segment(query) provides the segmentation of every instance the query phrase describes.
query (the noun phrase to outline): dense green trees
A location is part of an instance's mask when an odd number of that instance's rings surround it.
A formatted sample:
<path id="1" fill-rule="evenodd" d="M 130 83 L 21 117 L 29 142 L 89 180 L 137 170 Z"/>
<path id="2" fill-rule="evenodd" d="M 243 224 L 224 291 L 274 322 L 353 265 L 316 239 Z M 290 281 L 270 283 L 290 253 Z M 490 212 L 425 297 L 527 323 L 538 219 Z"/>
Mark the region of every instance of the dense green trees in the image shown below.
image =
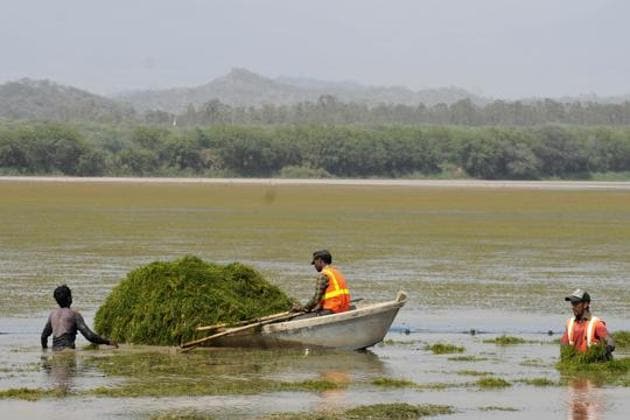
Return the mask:
<path id="1" fill-rule="evenodd" d="M 77 130 L 69 126 L 58 124 L 23 124 L 10 128 L 4 128 L 0 133 L 0 168 L 19 173 L 60 173 L 70 175 L 99 175 L 102 171 L 102 157 L 98 152 L 87 145 Z"/>
<path id="2" fill-rule="evenodd" d="M 526 102 L 518 101 L 510 102 L 498 100 L 483 106 L 474 104 L 470 99 L 464 99 L 449 105 L 441 103 L 428 107 L 421 103 L 416 106 L 383 103 L 372 107 L 365 104 L 341 102 L 331 95 L 324 95 L 316 102 L 305 102 L 294 105 L 276 105 L 268 104 L 258 107 L 231 107 L 215 99 L 197 108 L 191 105 L 180 115 L 169 114 L 159 111 L 146 112 L 144 119 L 146 123 L 170 125 L 176 120 L 178 125 L 191 126 L 220 124 L 251 125 L 304 124 L 349 124 L 360 125 L 391 124 L 417 125 L 426 124 L 476 126 L 532 126 L 548 124 L 630 126 L 630 102 L 615 104 L 606 104 L 591 102 L 564 102 L 548 99 Z M 162 118 L 156 118 L 156 113 L 160 114 Z"/>
<path id="3" fill-rule="evenodd" d="M 488 179 L 526 179 L 587 177 L 596 172 L 617 172 L 630 171 L 630 128 L 583 127 L 552 125 L 532 127 L 390 126 L 369 127 L 323 125 L 319 124 L 263 126 L 214 125 L 203 128 L 162 128 L 154 126 L 123 126 L 69 125 L 53 123 L 0 123 L 0 173 L 21 174 L 59 174 L 83 176 L 107 175 L 214 176 L 245 176 L 249 177 L 294 176 L 380 177 L 463 176 Z"/>

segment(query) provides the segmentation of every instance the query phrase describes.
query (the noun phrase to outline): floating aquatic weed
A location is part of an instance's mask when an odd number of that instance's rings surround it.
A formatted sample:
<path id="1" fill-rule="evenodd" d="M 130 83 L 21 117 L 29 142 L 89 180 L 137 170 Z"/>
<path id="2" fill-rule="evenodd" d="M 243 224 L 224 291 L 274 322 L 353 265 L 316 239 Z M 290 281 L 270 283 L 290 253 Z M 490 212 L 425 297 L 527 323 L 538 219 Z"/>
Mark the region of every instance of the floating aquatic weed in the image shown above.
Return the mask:
<path id="1" fill-rule="evenodd" d="M 510 345 L 521 344 L 526 343 L 526 340 L 522 339 L 523 338 L 518 337 L 503 335 L 493 339 L 489 339 L 483 340 L 483 343 L 491 343 L 499 345 Z"/>
<path id="2" fill-rule="evenodd" d="M 412 381 L 404 379 L 400 379 L 383 377 L 378 377 L 371 380 L 371 384 L 383 387 L 398 388 L 411 387 L 415 387 L 416 383 Z"/>
<path id="3" fill-rule="evenodd" d="M 195 382 L 184 377 L 180 378 L 171 378 L 148 382 L 132 381 L 123 385 L 114 387 L 100 387 L 89 390 L 82 394 L 87 395 L 130 398 L 137 397 L 196 396 L 223 395 L 252 395 L 271 392 L 321 392 L 343 388 L 347 385 L 325 380 L 309 380 L 298 382 L 287 382 L 256 378 L 243 379 L 222 377 L 215 377 L 203 379 L 196 378 Z"/>
<path id="4" fill-rule="evenodd" d="M 86 391 L 81 395 L 90 395 L 110 397 L 148 397 L 226 395 L 250 395 L 271 392 L 289 391 L 308 392 L 322 392 L 349 386 L 349 382 L 336 381 L 325 379 L 310 379 L 294 382 L 271 379 L 263 375 L 287 366 L 299 352 L 255 351 L 233 349 L 183 354 L 164 348 L 146 348 L 136 352 L 131 347 L 129 351 L 112 353 L 107 355 L 94 354 L 85 355 L 84 364 L 116 379 L 114 386 L 94 388 Z M 297 360 L 305 360 L 301 355 Z"/>
<path id="5" fill-rule="evenodd" d="M 343 411 L 328 411 L 285 413 L 276 413 L 263 417 L 267 419 L 284 420 L 327 420 L 392 419 L 415 419 L 430 416 L 451 414 L 455 412 L 452 406 L 428 404 L 414 405 L 406 403 L 382 403 L 384 404 L 365 405 L 359 406 Z"/>
<path id="6" fill-rule="evenodd" d="M 455 383 L 425 383 L 421 384 L 418 384 L 414 387 L 419 390 L 442 390 L 452 388 L 458 388 L 466 385 L 467 384 Z"/>
<path id="7" fill-rule="evenodd" d="M 284 390 L 288 390 L 318 392 L 322 392 L 346 387 L 347 383 L 337 381 L 325 380 L 304 380 L 306 381 L 291 383 L 293 382 L 283 382 L 279 385 Z"/>
<path id="8" fill-rule="evenodd" d="M 511 383 L 501 378 L 489 377 L 479 379 L 476 383 L 479 387 L 485 389 L 510 387 Z"/>
<path id="9" fill-rule="evenodd" d="M 545 377 L 542 377 L 538 378 L 531 378 L 521 379 L 516 382 L 518 382 L 526 384 L 540 387 L 549 386 L 554 386 L 558 385 L 558 382 Z"/>
<path id="10" fill-rule="evenodd" d="M 96 314 L 95 325 L 97 332 L 114 340 L 138 344 L 175 345 L 194 338 L 196 327 L 200 325 L 240 321 L 287 310 L 291 305 L 290 299 L 280 289 L 266 281 L 260 274 L 251 268 L 238 263 L 223 266 L 204 262 L 197 257 L 188 256 L 172 262 L 155 262 L 134 270 L 116 286 Z"/>
<path id="11" fill-rule="evenodd" d="M 380 345 L 379 346 L 400 345 L 413 345 L 418 343 L 420 341 L 415 340 L 405 341 L 389 339 L 385 340 L 378 344 Z"/>
<path id="12" fill-rule="evenodd" d="M 270 414 L 260 418 L 268 420 L 335 420 L 339 420 L 343 418 L 341 413 L 337 413 L 330 411 L 319 411 L 315 412 L 299 412 L 277 413 Z"/>
<path id="13" fill-rule="evenodd" d="M 613 333 L 612 332 L 612 336 L 615 341 L 615 344 L 617 348 L 623 348 L 630 347 L 630 331 L 618 331 Z"/>
<path id="14" fill-rule="evenodd" d="M 549 363 L 541 359 L 526 359 L 519 363 L 519 365 L 529 367 L 545 367 L 549 366 Z"/>
<path id="15" fill-rule="evenodd" d="M 451 414 L 455 412 L 451 406 L 430 404 L 414 405 L 403 403 L 391 403 L 389 404 L 379 404 L 360 406 L 347 410 L 343 414 L 348 418 L 355 419 L 363 419 L 367 418 L 378 419 L 416 419 L 420 417 L 438 415 Z"/>
<path id="16" fill-rule="evenodd" d="M 451 361 L 464 362 L 471 362 L 486 361 L 489 359 L 488 358 L 476 356 L 474 355 L 464 355 L 460 356 L 453 356 L 448 358 L 447 360 Z"/>
<path id="17" fill-rule="evenodd" d="M 30 401 L 34 401 L 45 398 L 60 398 L 68 395 L 67 390 L 59 388 L 48 389 L 36 388 L 11 388 L 13 389 L 0 390 L 0 399 L 20 399 Z"/>
<path id="18" fill-rule="evenodd" d="M 479 407 L 480 412 L 481 411 L 496 411 L 513 412 L 520 411 L 517 409 L 512 407 L 492 406 L 485 406 L 483 407 Z"/>
<path id="19" fill-rule="evenodd" d="M 425 346 L 425 350 L 429 350 L 436 354 L 462 353 L 464 351 L 464 347 L 446 343 L 436 343 L 434 344 Z"/>
<path id="20" fill-rule="evenodd" d="M 152 420 L 211 420 L 214 418 L 213 416 L 196 410 L 191 410 L 185 409 L 183 410 L 172 410 L 174 411 L 156 413 L 149 418 Z"/>
<path id="21" fill-rule="evenodd" d="M 462 370 L 455 372 L 459 375 L 474 376 L 488 376 L 494 374 L 491 372 L 484 371 L 468 370 Z"/>

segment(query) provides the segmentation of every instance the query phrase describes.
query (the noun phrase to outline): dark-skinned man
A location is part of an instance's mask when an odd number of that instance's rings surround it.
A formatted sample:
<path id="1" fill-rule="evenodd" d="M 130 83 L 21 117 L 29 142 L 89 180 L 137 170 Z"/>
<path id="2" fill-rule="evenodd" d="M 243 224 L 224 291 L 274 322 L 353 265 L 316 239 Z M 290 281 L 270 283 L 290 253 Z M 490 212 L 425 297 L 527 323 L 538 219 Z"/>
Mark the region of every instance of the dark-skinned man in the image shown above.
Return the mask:
<path id="1" fill-rule="evenodd" d="M 319 274 L 316 283 L 315 292 L 311 299 L 304 305 L 295 304 L 292 311 L 303 311 L 308 313 L 303 317 L 327 315 L 347 311 L 350 307 L 350 293 L 345 278 L 338 268 L 332 266 L 332 257 L 329 251 L 325 250 L 321 250 L 313 253 L 313 257 L 311 263 Z"/>
<path id="2" fill-rule="evenodd" d="M 589 294 L 585 291 L 581 289 L 577 289 L 570 295 L 565 297 L 565 301 L 571 302 L 573 312 L 574 316 L 568 319 L 565 331 L 561 340 L 561 345 L 568 345 L 573 347 L 579 352 L 586 352 L 591 346 L 603 343 L 606 349 L 606 356 L 608 360 L 612 359 L 612 353 L 615 348 L 615 343 L 608 331 L 605 323 L 597 317 L 592 315 L 590 311 L 590 305 L 591 299 Z"/>
<path id="3" fill-rule="evenodd" d="M 70 288 L 63 284 L 55 289 L 53 295 L 59 306 L 50 313 L 48 320 L 41 335 L 41 344 L 43 349 L 47 349 L 48 337 L 53 334 L 52 347 L 54 351 L 62 350 L 67 348 L 74 349 L 76 336 L 78 330 L 88 340 L 95 344 L 104 344 L 118 347 L 117 343 L 102 337 L 93 332 L 86 324 L 82 316 L 76 311 L 70 308 L 72 301 L 72 296 Z"/>

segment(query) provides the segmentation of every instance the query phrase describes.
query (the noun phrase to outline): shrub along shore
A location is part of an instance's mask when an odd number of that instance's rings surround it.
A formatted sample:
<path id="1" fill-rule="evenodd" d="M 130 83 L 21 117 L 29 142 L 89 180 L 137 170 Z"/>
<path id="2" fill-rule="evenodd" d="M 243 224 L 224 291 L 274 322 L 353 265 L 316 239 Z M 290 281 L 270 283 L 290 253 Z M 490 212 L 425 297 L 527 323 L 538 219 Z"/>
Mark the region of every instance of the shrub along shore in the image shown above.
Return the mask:
<path id="1" fill-rule="evenodd" d="M 199 128 L 189 128 L 130 125 L 99 125 L 88 123 L 0 122 L 0 175 L 138 176 L 286 177 L 293 178 L 347 177 L 352 178 L 464 178 L 528 180 L 551 179 L 630 179 L 630 127 L 595 127 L 551 125 L 532 127 L 395 126 L 276 125 L 272 126 L 216 125 Z"/>

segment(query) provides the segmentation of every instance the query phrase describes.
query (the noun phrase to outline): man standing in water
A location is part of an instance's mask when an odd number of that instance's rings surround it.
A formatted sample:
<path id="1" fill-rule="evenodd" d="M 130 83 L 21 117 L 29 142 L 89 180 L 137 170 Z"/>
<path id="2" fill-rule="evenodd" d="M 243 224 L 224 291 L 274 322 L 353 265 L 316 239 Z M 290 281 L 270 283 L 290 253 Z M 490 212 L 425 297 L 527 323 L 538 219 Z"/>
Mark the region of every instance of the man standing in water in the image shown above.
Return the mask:
<path id="1" fill-rule="evenodd" d="M 72 302 L 72 297 L 70 287 L 63 285 L 55 289 L 53 295 L 60 308 L 53 310 L 50 314 L 41 336 L 41 344 L 43 349 L 47 349 L 47 345 L 48 337 L 53 334 L 52 347 L 54 351 L 61 350 L 68 348 L 74 349 L 77 331 L 80 331 L 86 339 L 95 344 L 102 344 L 111 345 L 117 348 L 118 346 L 116 342 L 101 337 L 89 329 L 81 315 L 76 311 L 70 309 Z"/>
<path id="2" fill-rule="evenodd" d="M 315 292 L 313 296 L 305 305 L 295 304 L 293 308 L 295 312 L 303 311 L 316 315 L 325 315 L 347 311 L 350 307 L 350 293 L 345 278 L 340 271 L 336 267 L 332 266 L 332 257 L 329 251 L 325 250 L 321 250 L 313 253 L 313 258 L 311 263 L 319 274 L 317 279 Z"/>
<path id="3" fill-rule="evenodd" d="M 606 357 L 608 360 L 612 359 L 612 353 L 615 348 L 615 343 L 608 331 L 605 322 L 594 316 L 590 312 L 590 305 L 591 299 L 589 294 L 585 291 L 581 289 L 577 289 L 570 295 L 564 298 L 571 303 L 574 316 L 568 319 L 565 331 L 560 344 L 572 346 L 578 352 L 584 353 L 593 345 L 605 343 L 606 353 Z"/>

